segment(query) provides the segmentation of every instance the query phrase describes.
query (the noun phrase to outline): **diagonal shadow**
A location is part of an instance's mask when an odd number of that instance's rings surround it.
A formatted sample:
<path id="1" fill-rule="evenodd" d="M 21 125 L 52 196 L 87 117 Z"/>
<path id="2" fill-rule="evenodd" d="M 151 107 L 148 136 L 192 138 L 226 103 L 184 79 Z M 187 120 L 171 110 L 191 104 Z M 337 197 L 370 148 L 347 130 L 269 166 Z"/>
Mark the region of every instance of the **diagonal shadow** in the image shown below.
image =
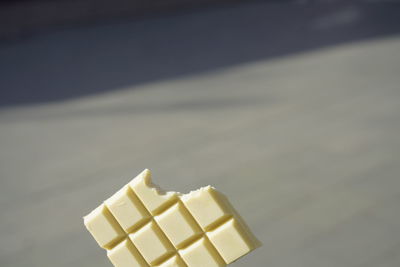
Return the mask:
<path id="1" fill-rule="evenodd" d="M 187 14 L 177 14 L 156 18 L 149 18 L 138 21 L 124 22 L 86 28 L 72 29 L 43 35 L 11 44 L 0 44 L 0 107 L 56 101 L 109 91 L 148 82 L 194 74 L 242 63 L 286 55 L 347 42 L 379 37 L 400 33 L 400 5 L 392 3 L 335 2 L 328 4 L 314 4 L 256 2 L 247 4 L 240 4 L 230 7 L 198 10 Z"/>

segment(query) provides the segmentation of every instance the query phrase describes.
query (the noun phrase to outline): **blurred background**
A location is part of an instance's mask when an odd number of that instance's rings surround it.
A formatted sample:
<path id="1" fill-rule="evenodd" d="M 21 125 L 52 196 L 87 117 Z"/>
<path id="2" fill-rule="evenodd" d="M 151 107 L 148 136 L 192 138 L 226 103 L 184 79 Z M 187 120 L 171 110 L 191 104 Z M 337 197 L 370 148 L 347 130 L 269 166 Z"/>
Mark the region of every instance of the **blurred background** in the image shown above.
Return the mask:
<path id="1" fill-rule="evenodd" d="M 97 266 L 112 266 L 83 225 L 84 216 L 145 168 L 151 168 L 155 182 L 165 189 L 185 192 L 210 184 L 224 192 L 246 219 L 264 246 L 231 266 L 312 267 L 400 267 L 400 3 L 396 1 L 253 1 L 175 0 L 61 1 L 3 1 L 0 7 L 0 267 Z"/>

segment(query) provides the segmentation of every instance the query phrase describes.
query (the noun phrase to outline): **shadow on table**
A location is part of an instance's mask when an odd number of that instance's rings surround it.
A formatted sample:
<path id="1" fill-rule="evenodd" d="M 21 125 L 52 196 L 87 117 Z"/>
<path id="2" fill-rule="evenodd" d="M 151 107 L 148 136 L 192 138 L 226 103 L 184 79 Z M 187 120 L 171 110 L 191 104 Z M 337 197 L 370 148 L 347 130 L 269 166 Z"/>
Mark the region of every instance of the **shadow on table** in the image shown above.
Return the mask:
<path id="1" fill-rule="evenodd" d="M 223 8 L 203 9 L 184 14 L 173 14 L 159 18 L 154 18 L 74 29 L 39 35 L 18 42 L 0 44 L 0 106 L 8 106 L 56 101 L 118 89 L 139 84 L 200 73 L 242 63 L 265 59 L 341 43 L 385 36 L 400 33 L 400 6 L 393 3 L 348 3 L 314 4 L 272 3 L 255 2 L 250 4 L 242 4 Z"/>

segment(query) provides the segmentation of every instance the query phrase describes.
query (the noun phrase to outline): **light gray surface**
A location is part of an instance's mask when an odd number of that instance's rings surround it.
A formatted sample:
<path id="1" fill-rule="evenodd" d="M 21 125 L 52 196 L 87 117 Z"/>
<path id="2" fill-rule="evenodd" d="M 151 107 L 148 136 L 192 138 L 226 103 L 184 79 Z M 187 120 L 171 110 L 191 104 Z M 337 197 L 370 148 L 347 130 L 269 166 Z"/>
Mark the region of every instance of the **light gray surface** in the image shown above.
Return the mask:
<path id="1" fill-rule="evenodd" d="M 151 168 L 156 183 L 167 189 L 186 192 L 211 183 L 225 193 L 246 219 L 264 246 L 231 266 L 340 267 L 399 267 L 400 233 L 400 137 L 400 74 L 400 36 L 385 39 L 349 44 L 271 60 L 266 60 L 233 66 L 207 73 L 129 87 L 103 94 L 61 102 L 4 108 L 0 112 L 0 204 L 1 210 L 0 233 L 0 267 L 93 266 L 110 266 L 105 255 L 84 228 L 82 217 L 145 168 Z"/>
<path id="2" fill-rule="evenodd" d="M 400 37 L 386 40 L 344 46 L 273 61 L 263 61 L 179 80 L 149 84 L 133 90 L 121 90 L 108 94 L 53 104 L 4 109 L 0 113 L 1 226 L 0 266 L 109 266 L 104 253 L 85 230 L 81 218 L 145 167 L 151 168 L 158 183 L 166 188 L 185 192 L 211 183 L 227 194 L 265 245 L 232 266 L 399 266 L 398 252 L 400 247 L 399 217 L 400 183 L 399 97 Z"/>

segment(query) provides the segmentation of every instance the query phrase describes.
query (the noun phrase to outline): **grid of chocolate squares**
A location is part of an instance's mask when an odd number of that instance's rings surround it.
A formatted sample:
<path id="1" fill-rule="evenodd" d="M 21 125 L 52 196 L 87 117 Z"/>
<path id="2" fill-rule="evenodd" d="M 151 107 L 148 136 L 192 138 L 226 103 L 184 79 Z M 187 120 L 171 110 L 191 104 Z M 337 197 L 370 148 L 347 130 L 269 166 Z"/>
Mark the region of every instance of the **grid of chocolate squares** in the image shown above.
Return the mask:
<path id="1" fill-rule="evenodd" d="M 151 176 L 150 171 L 146 169 L 129 183 L 84 218 L 85 225 L 100 246 L 107 250 L 107 256 L 115 267 L 152 266 L 170 267 L 175 266 L 202 267 L 225 266 L 261 245 L 251 232 L 237 212 L 233 208 L 226 197 L 210 186 L 202 188 L 185 195 L 174 192 L 163 192 L 151 183 Z"/>

